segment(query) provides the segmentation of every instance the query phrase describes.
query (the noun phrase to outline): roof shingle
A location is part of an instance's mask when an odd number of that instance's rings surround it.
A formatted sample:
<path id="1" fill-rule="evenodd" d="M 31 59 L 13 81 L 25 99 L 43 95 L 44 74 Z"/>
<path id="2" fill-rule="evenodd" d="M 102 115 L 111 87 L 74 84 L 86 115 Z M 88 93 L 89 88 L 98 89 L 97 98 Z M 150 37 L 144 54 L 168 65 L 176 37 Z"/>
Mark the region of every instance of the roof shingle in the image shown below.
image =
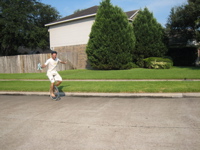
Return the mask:
<path id="1" fill-rule="evenodd" d="M 79 17 L 84 16 L 91 14 L 93 14 L 97 13 L 98 7 L 99 6 L 94 6 L 92 7 L 91 7 L 87 9 L 82 10 L 74 14 L 67 16 L 63 18 L 60 18 L 62 19 L 55 21 L 57 22 L 65 20 L 69 20 L 70 19 Z"/>
<path id="2" fill-rule="evenodd" d="M 92 15 L 92 14 L 96 15 L 97 11 L 99 6 L 95 6 L 79 11 L 78 12 L 73 14 L 60 19 L 50 23 L 46 24 L 46 26 L 48 26 L 61 22 L 59 23 L 76 18 L 80 18 L 85 16 Z M 131 11 L 125 12 L 127 15 L 129 19 L 133 19 L 132 18 L 134 15 L 138 10 L 135 10 Z"/>

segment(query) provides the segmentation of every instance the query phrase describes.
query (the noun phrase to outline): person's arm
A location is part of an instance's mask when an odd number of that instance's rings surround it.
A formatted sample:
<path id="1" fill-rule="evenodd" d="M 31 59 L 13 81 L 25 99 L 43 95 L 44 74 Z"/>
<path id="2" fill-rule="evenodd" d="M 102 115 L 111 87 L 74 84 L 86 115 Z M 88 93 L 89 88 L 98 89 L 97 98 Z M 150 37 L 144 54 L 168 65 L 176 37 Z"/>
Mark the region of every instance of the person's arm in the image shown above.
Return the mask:
<path id="1" fill-rule="evenodd" d="M 63 62 L 65 61 L 60 61 L 60 63 L 65 64 L 67 64 L 67 61 Z"/>
<path id="2" fill-rule="evenodd" d="M 42 68 L 44 68 L 48 65 L 43 64 L 41 67 Z"/>
<path id="3" fill-rule="evenodd" d="M 48 64 L 49 62 L 49 58 L 41 67 L 41 68 L 45 68 Z"/>

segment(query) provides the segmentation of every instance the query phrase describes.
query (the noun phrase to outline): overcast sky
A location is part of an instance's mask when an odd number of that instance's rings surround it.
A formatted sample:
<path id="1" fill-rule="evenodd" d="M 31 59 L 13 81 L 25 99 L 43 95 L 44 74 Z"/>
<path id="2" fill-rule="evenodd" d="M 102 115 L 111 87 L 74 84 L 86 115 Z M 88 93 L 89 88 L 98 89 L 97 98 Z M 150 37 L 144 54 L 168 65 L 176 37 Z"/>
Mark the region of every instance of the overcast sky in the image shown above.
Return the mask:
<path id="1" fill-rule="evenodd" d="M 187 0 L 111 0 L 112 5 L 116 5 L 122 8 L 125 12 L 128 11 L 139 9 L 144 9 L 142 8 L 147 7 L 151 13 L 152 11 L 155 18 L 156 18 L 158 22 L 165 26 L 165 25 L 170 14 L 170 11 L 172 7 L 179 6 L 187 3 Z M 53 7 L 55 7 L 62 17 L 64 17 L 73 14 L 74 11 L 78 9 L 85 9 L 96 5 L 100 5 L 100 2 L 103 0 L 40 0 L 42 3 L 50 5 Z"/>

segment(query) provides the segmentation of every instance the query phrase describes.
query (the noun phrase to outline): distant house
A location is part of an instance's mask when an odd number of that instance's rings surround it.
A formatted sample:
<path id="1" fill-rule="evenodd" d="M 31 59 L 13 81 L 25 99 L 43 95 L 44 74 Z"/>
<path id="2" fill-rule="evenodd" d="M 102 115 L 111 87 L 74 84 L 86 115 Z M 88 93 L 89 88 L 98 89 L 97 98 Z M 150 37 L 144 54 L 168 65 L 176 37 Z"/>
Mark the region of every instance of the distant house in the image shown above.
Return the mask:
<path id="1" fill-rule="evenodd" d="M 85 53 L 87 43 L 89 39 L 89 35 L 91 31 L 91 28 L 95 20 L 95 17 L 97 13 L 98 7 L 99 6 L 94 6 L 87 9 L 83 10 L 71 15 L 65 17 L 57 21 L 46 24 L 45 26 L 49 27 L 50 41 L 50 46 L 51 50 L 55 50 L 59 52 L 70 52 L 74 53 L 78 57 L 77 61 L 77 68 L 86 68 L 87 66 L 87 58 L 86 51 Z M 132 11 L 126 12 L 126 13 L 128 17 L 129 21 L 133 21 L 139 10 L 134 10 Z"/>

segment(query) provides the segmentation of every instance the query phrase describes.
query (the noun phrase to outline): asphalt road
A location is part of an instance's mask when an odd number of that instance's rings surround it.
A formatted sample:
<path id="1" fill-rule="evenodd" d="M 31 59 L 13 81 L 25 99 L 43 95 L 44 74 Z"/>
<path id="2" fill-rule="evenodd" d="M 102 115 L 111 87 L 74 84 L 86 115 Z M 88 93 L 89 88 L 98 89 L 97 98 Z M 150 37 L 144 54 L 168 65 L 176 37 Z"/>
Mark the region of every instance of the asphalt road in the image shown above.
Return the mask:
<path id="1" fill-rule="evenodd" d="M 12 96 L 0 95 L 0 149 L 3 150 L 200 150 L 200 98 L 120 98 L 86 97 L 64 97 L 59 101 L 53 101 L 47 96 Z"/>

